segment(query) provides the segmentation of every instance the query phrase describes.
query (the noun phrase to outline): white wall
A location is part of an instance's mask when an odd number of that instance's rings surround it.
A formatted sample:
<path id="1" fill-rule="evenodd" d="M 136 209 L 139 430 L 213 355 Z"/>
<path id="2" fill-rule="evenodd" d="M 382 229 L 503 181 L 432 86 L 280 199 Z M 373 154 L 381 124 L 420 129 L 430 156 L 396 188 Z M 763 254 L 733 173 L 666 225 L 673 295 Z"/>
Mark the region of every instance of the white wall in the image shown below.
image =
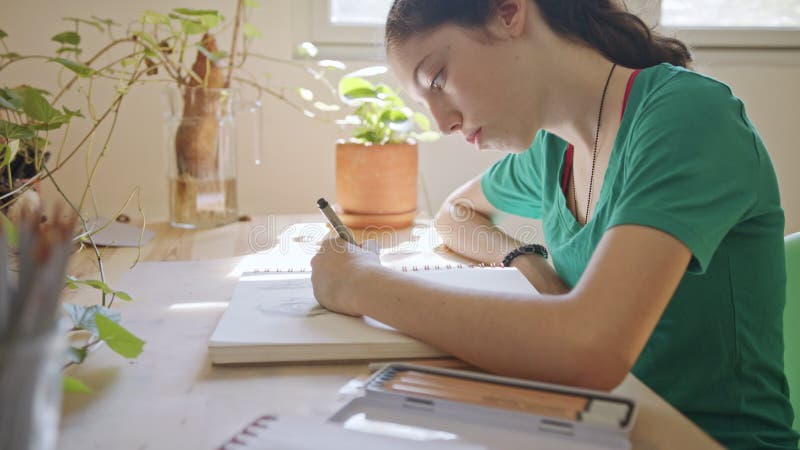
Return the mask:
<path id="1" fill-rule="evenodd" d="M 241 149 L 239 165 L 240 211 L 248 214 L 313 212 L 316 198 L 322 195 L 333 197 L 334 141 L 343 136 L 336 127 L 309 120 L 280 102 L 266 99 L 263 129 L 266 137 L 262 165 L 254 166 L 251 149 Z M 696 55 L 698 68 L 728 83 L 745 102 L 750 116 L 770 150 L 780 180 L 788 231 L 800 231 L 800 182 L 793 172 L 800 168 L 797 131 L 800 96 L 800 61 L 799 52 L 734 54 L 700 52 Z M 167 186 L 164 173 L 160 85 L 138 86 L 125 100 L 109 149 L 95 178 L 95 199 L 101 213 L 109 215 L 122 205 L 134 186 L 140 186 L 143 207 L 150 221 L 167 219 Z M 0 27 L 10 35 L 6 40 L 14 50 L 23 53 L 41 53 L 55 49 L 49 37 L 69 27 L 58 18 L 69 16 L 89 16 L 110 17 L 125 25 L 146 9 L 166 11 L 165 3 L 154 0 L 125 1 L 115 0 L 71 0 L 67 2 L 39 0 L 0 0 Z M 502 155 L 476 152 L 462 138 L 450 137 L 433 144 L 423 144 L 421 150 L 421 172 L 425 178 L 434 208 L 461 182 L 481 171 Z M 291 20 L 293 2 L 289 0 L 268 0 L 253 20 L 266 35 L 252 48 L 255 52 L 288 58 L 296 41 Z M 2 72 L 1 84 L 29 83 L 55 90 L 55 65 L 47 72 L 39 62 L 20 63 L 12 70 Z M 313 83 L 297 69 L 254 63 L 250 68 L 254 74 L 272 73 L 272 85 L 294 86 Z M 68 195 L 77 196 L 86 179 L 83 155 L 79 155 L 56 176 Z M 226 16 L 232 16 L 234 1 L 190 0 L 168 5 L 220 8 Z M 97 34 L 85 31 L 86 51 L 100 45 L 90 39 Z M 97 86 L 94 91 L 98 99 L 111 98 Z M 103 135 L 95 138 L 95 155 L 100 149 Z M 128 207 L 128 213 L 136 214 L 135 207 Z"/>

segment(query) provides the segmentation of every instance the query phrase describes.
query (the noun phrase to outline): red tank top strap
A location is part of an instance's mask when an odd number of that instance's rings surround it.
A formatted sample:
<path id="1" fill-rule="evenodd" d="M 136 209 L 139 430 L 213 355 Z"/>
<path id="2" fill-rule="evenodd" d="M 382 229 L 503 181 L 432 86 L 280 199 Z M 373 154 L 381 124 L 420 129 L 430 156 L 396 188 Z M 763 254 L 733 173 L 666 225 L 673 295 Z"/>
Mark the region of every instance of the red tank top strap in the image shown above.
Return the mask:
<path id="1" fill-rule="evenodd" d="M 561 186 L 563 192 L 566 195 L 568 185 L 571 173 L 572 167 L 572 163 L 574 148 L 572 144 L 569 144 L 566 150 L 564 166 L 564 169 Z"/>
<path id="2" fill-rule="evenodd" d="M 633 71 L 628 80 L 625 92 L 622 106 L 622 110 L 620 116 L 620 120 L 622 120 L 627 104 L 632 87 L 635 79 L 641 71 L 641 69 L 637 69 Z"/>

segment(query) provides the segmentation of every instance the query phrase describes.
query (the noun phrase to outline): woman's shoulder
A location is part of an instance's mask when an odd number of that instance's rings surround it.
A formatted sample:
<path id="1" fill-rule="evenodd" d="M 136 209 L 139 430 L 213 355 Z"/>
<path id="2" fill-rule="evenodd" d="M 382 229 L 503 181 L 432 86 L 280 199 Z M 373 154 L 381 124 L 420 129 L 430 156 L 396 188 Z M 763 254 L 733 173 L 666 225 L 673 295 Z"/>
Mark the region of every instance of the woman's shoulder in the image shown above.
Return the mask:
<path id="1" fill-rule="evenodd" d="M 640 101 L 643 106 L 676 107 L 683 108 L 689 106 L 696 110 L 704 105 L 708 107 L 733 107 L 738 108 L 741 104 L 741 100 L 736 97 L 729 86 L 723 82 L 712 77 L 687 68 L 672 65 L 668 63 L 662 63 L 642 70 L 637 79 L 640 90 Z"/>

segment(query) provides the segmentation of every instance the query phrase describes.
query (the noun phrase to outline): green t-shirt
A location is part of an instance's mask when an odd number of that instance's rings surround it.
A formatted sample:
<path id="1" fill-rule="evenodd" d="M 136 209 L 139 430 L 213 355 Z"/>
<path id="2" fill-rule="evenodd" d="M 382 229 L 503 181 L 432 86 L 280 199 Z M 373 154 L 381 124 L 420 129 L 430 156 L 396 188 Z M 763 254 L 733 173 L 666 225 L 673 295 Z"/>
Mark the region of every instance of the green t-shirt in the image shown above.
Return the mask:
<path id="1" fill-rule="evenodd" d="M 721 82 L 665 63 L 642 70 L 634 81 L 595 209 L 589 222 L 581 227 L 568 209 L 560 186 L 567 143 L 555 135 L 540 130 L 528 151 L 506 156 L 484 174 L 481 185 L 486 198 L 501 211 L 542 220 L 544 236 L 556 270 L 569 286 L 576 285 L 606 229 L 623 224 L 637 224 L 655 228 L 675 236 L 691 250 L 693 256 L 685 274 L 631 372 L 724 445 L 734 448 L 797 448 L 798 434 L 790 429 L 793 418 L 783 366 L 782 314 L 785 301 L 784 220 L 776 177 L 768 153 L 738 98 Z"/>

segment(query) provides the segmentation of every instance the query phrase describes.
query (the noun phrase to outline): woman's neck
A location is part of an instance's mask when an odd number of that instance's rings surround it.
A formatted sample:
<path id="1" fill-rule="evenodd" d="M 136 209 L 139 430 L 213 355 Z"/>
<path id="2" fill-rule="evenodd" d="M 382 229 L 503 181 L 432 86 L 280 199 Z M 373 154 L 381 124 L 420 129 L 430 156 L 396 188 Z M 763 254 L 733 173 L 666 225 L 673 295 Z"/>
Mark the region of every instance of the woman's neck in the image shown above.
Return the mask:
<path id="1" fill-rule="evenodd" d="M 618 65 L 611 74 L 613 63 L 595 50 L 571 43 L 567 43 L 550 71 L 549 97 L 544 104 L 548 109 L 542 112 L 543 123 L 542 128 L 560 137 L 575 146 L 577 158 L 593 153 L 598 123 L 598 115 L 605 85 L 608 79 L 601 120 L 600 140 L 598 147 L 603 148 L 614 139 L 618 126 L 627 79 L 633 70 Z"/>

